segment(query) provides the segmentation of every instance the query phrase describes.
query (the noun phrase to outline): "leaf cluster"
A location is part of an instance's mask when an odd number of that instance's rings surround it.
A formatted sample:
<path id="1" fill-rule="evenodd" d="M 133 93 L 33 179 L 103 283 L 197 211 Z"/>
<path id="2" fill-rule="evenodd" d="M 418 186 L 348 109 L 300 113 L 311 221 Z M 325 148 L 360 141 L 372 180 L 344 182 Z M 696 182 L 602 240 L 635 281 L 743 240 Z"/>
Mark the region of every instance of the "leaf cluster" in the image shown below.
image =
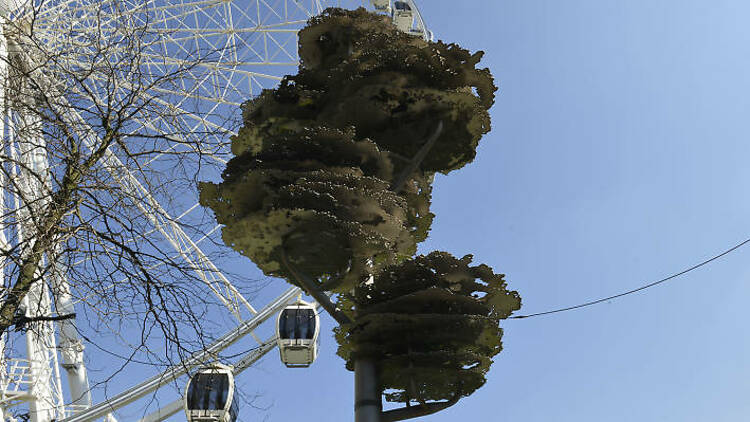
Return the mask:
<path id="1" fill-rule="evenodd" d="M 362 257 L 374 257 L 378 263 L 391 263 L 415 253 L 416 243 L 408 227 L 409 205 L 407 198 L 390 191 L 386 181 L 392 172 L 392 164 L 370 140 L 353 140 L 353 131 L 315 127 L 289 131 L 266 139 L 259 151 L 239 155 L 230 161 L 223 175 L 224 182 L 220 184 L 201 183 L 201 203 L 213 208 L 218 222 L 225 225 L 222 234 L 224 242 L 252 259 L 266 274 L 294 279 L 280 263 L 282 251 L 298 269 L 315 278 L 329 277 L 341 278 L 340 289 L 349 288 L 356 275 L 364 271 Z"/>
<path id="2" fill-rule="evenodd" d="M 297 270 L 318 281 L 320 290 L 337 292 L 338 308 L 353 316 L 353 322 L 335 329 L 340 353 L 350 369 L 357 357 L 369 357 L 379 361 L 381 386 L 388 400 L 398 402 L 449 400 L 470 394 L 483 384 L 492 359 L 502 348 L 499 321 L 521 306 L 517 292 L 507 290 L 504 278 L 485 265 L 471 265 L 471 255 L 458 259 L 443 251 L 413 258 L 417 244 L 426 238 L 434 215 L 429 211 L 434 173 L 449 173 L 473 161 L 480 138 L 491 128 L 488 110 L 494 102 L 495 85 L 488 69 L 476 69 L 483 53 L 473 54 L 455 44 L 428 42 L 397 30 L 385 16 L 358 10 L 327 9 L 299 33 L 301 66 L 298 74 L 285 77 L 277 89 L 266 91 L 243 105 L 244 125 L 232 139 L 233 158 L 222 175 L 223 183 L 201 185 L 201 203 L 212 208 L 223 226 L 223 241 L 254 261 L 266 274 L 298 282 L 282 262 L 285 255 Z M 417 160 L 431 135 L 435 143 L 421 162 Z M 361 283 L 363 274 L 376 273 L 373 283 Z M 397 189 L 404 175 L 408 175 L 402 189 Z"/>
<path id="3" fill-rule="evenodd" d="M 373 283 L 359 287 L 352 297 L 344 301 L 343 306 L 356 315 L 354 323 L 336 328 L 336 336 L 340 345 L 338 353 L 347 361 L 349 369 L 357 357 L 374 357 L 380 364 L 380 381 L 388 400 L 397 402 L 450 400 L 457 394 L 467 396 L 483 385 L 493 357 L 502 350 L 500 320 L 506 318 L 514 311 L 520 308 L 520 298 L 517 292 L 508 290 L 503 275 L 494 273 L 487 265 L 471 265 L 471 254 L 459 259 L 445 252 L 434 252 L 385 268 L 375 276 Z"/>
<path id="4" fill-rule="evenodd" d="M 433 150 L 422 164 L 422 171 L 447 173 L 462 167 L 473 160 L 479 140 L 490 128 L 489 109 L 493 103 L 496 89 L 489 69 L 475 69 L 483 53 L 473 54 L 455 44 L 428 42 L 399 31 L 385 17 L 360 10 L 327 9 L 323 14 L 312 19 L 299 35 L 301 65 L 299 74 L 285 77 L 278 89 L 266 91 L 245 106 L 244 113 L 246 127 L 232 144 L 235 154 L 257 149 L 278 127 L 280 118 L 287 127 L 321 125 L 338 128 L 354 127 L 357 139 L 369 138 L 381 149 L 407 160 L 416 154 L 425 139 L 442 120 L 444 128 Z"/>
<path id="5" fill-rule="evenodd" d="M 300 32 L 301 69 L 297 75 L 285 77 L 278 89 L 268 90 L 243 105 L 244 125 L 232 139 L 233 159 L 229 162 L 220 184 L 201 183 L 201 203 L 212 208 L 223 228 L 223 241 L 251 259 L 268 275 L 291 278 L 279 261 L 283 251 L 298 268 L 314 278 L 348 278 L 336 288 L 344 292 L 364 271 L 363 262 L 373 257 L 375 266 L 394 263 L 414 254 L 417 243 L 425 239 L 434 216 L 429 210 L 434 172 L 448 172 L 472 161 L 479 138 L 490 129 L 487 109 L 492 105 L 495 89 L 488 69 L 475 70 L 482 53 L 472 54 L 454 44 L 431 43 L 404 34 L 380 16 L 360 10 L 328 9 Z M 444 129 L 418 171 L 408 177 L 403 189 L 396 194 L 388 189 L 440 122 Z"/>

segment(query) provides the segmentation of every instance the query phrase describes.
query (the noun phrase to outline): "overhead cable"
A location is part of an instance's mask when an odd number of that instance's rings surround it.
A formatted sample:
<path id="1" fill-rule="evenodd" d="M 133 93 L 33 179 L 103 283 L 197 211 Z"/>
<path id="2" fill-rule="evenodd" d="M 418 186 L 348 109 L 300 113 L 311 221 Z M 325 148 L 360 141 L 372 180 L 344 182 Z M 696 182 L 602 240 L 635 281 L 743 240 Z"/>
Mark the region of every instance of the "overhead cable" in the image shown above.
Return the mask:
<path id="1" fill-rule="evenodd" d="M 750 242 L 749 238 L 710 258 L 688 268 L 661 279 L 631 290 L 603 298 L 589 301 L 577 305 L 546 311 L 523 315 L 511 316 L 507 319 L 521 319 L 559 313 L 577 309 L 594 305 L 641 291 L 658 285 L 681 276 L 706 265 L 723 257 L 735 251 Z"/>

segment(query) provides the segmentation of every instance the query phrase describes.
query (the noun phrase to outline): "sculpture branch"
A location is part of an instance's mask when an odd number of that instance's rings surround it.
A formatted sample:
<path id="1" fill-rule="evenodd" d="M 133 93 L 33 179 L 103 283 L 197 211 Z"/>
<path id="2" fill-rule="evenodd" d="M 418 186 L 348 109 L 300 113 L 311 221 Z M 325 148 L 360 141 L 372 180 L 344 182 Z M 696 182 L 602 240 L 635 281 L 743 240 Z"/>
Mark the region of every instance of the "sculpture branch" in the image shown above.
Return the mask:
<path id="1" fill-rule="evenodd" d="M 456 404 L 459 400 L 461 394 L 456 394 L 452 399 L 447 401 L 423 404 L 416 406 L 406 407 L 382 412 L 380 422 L 392 422 L 406 420 L 429 415 L 443 410 Z"/>
<path id="2" fill-rule="evenodd" d="M 428 139 L 413 158 L 410 163 L 398 176 L 391 185 L 390 190 L 396 193 L 400 192 L 409 178 L 419 167 L 431 149 L 433 148 L 443 129 L 443 121 L 441 120 L 438 124 L 435 131 Z"/>
<path id="3" fill-rule="evenodd" d="M 350 324 L 351 320 L 348 316 L 338 309 L 325 292 L 319 289 L 315 282 L 309 277 L 295 269 L 290 263 L 283 249 L 281 252 L 281 260 L 284 265 L 306 292 L 316 300 L 326 311 L 332 317 L 341 325 Z"/>

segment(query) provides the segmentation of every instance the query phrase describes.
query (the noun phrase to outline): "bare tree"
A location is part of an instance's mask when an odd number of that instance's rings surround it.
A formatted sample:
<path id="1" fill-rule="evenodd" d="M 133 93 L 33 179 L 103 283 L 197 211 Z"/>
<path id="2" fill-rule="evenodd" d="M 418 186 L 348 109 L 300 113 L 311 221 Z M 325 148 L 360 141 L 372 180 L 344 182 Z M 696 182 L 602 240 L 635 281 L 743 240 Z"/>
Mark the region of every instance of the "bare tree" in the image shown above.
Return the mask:
<path id="1" fill-rule="evenodd" d="M 10 287 L 0 295 L 0 333 L 12 328 L 46 331 L 50 320 L 60 321 L 63 351 L 66 342 L 78 342 L 72 304 L 82 301 L 95 330 L 110 324 L 134 323 L 141 327 L 142 339 L 135 341 L 135 348 L 154 332 L 167 339 L 167 359 L 201 347 L 201 337 L 182 335 L 186 329 L 193 333 L 205 330 L 204 315 L 211 306 L 232 304 L 235 313 L 240 314 L 243 299 L 192 240 L 209 235 L 210 226 L 199 218 L 172 216 L 164 210 L 189 207 L 184 192 L 194 190 L 196 176 L 204 167 L 222 163 L 220 156 L 233 123 L 221 107 L 208 113 L 199 109 L 202 94 L 196 87 L 218 55 L 227 54 L 226 47 L 203 45 L 183 50 L 161 43 L 172 30 L 154 23 L 164 21 L 160 11 L 143 2 L 112 0 L 99 2 L 94 12 L 70 8 L 51 8 L 43 3 L 9 12 L 3 20 L 2 88 L 5 123 L 0 151 L 1 212 L 0 217 L 0 264 Z M 206 286 L 217 293 L 218 299 L 206 294 Z M 67 344 L 70 352 L 81 344 Z M 203 92 L 211 84 L 200 82 Z"/>

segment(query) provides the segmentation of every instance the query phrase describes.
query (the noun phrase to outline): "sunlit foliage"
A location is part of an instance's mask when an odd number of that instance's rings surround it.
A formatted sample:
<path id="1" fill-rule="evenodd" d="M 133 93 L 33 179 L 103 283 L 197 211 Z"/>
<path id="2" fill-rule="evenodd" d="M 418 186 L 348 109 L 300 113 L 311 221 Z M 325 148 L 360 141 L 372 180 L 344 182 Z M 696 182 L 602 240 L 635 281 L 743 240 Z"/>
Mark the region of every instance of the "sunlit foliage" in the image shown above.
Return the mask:
<path id="1" fill-rule="evenodd" d="M 471 393 L 483 384 L 492 359 L 502 348 L 499 321 L 521 306 L 517 292 L 507 290 L 504 278 L 485 265 L 471 265 L 471 255 L 458 259 L 442 251 L 415 258 L 416 245 L 427 237 L 433 217 L 430 207 L 434 174 L 456 170 L 473 161 L 480 138 L 490 130 L 489 110 L 496 90 L 489 69 L 476 69 L 483 53 L 471 53 L 457 45 L 426 41 L 397 30 L 385 16 L 358 10 L 329 9 L 311 20 L 299 35 L 301 65 L 298 75 L 286 76 L 276 90 L 268 90 L 243 105 L 244 125 L 232 140 L 233 159 L 228 164 L 220 184 L 201 184 L 201 203 L 212 208 L 223 227 L 223 241 L 251 259 L 267 274 L 298 282 L 284 263 L 284 256 L 299 270 L 317 281 L 319 288 L 337 293 L 338 306 L 354 321 L 338 328 L 339 353 L 350 368 L 357 357 L 375 358 L 379 363 L 380 383 L 388 400 L 407 403 L 454 399 Z M 437 140 L 422 161 L 416 159 L 430 137 Z M 362 282 L 370 272 L 376 274 L 373 282 Z"/>
<path id="2" fill-rule="evenodd" d="M 486 265 L 471 266 L 472 255 L 458 259 L 445 252 L 434 252 L 386 268 L 375 277 L 374 282 L 358 289 L 352 299 L 344 302 L 356 316 L 353 324 L 336 328 L 337 339 L 340 345 L 339 352 L 351 370 L 355 357 L 375 357 L 380 364 L 380 381 L 388 400 L 400 402 L 452 399 L 456 394 L 467 396 L 483 385 L 493 357 L 502 350 L 500 320 L 506 318 L 514 311 L 520 308 L 520 298 L 517 292 L 507 290 L 503 274 L 496 274 Z"/>
<path id="3" fill-rule="evenodd" d="M 317 126 L 267 137 L 257 152 L 241 155 L 230 161 L 224 174 L 224 182 L 220 184 L 202 184 L 200 201 L 213 209 L 219 223 L 224 224 L 223 238 L 226 243 L 249 257 L 267 274 L 292 279 L 279 262 L 281 249 L 299 269 L 314 278 L 344 276 L 338 287 L 349 286 L 364 270 L 362 257 L 374 257 L 377 262 L 390 263 L 415 253 L 416 243 L 408 228 L 409 205 L 406 198 L 390 191 L 387 180 L 393 172 L 390 160 L 369 140 L 354 141 L 353 132 Z"/>

